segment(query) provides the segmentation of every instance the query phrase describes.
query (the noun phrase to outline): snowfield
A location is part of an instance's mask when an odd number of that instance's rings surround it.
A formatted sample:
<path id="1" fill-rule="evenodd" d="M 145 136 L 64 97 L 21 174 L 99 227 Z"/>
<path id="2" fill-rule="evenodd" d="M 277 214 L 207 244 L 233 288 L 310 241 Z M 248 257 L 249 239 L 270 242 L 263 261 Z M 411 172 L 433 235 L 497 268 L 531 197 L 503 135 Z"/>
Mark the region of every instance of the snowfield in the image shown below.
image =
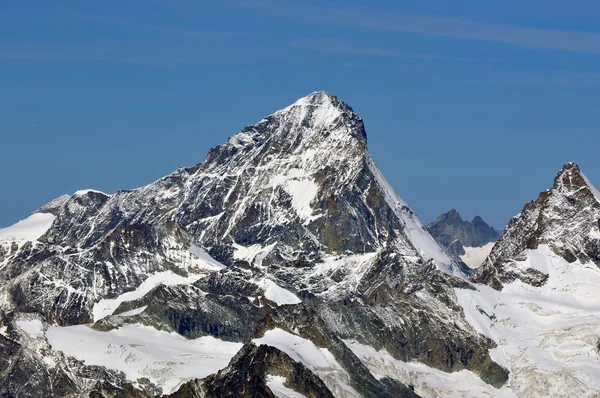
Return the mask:
<path id="1" fill-rule="evenodd" d="M 326 348 L 320 348 L 310 341 L 299 336 L 287 332 L 281 329 L 276 328 L 265 333 L 264 337 L 258 339 L 254 339 L 253 342 L 258 345 L 262 344 L 275 347 L 289 355 L 294 360 L 300 362 L 322 379 L 331 392 L 337 397 L 362 397 L 349 385 L 350 379 L 348 374 L 333 356 Z"/>
<path id="2" fill-rule="evenodd" d="M 537 249 L 528 251 L 526 260 L 516 263 L 513 267 L 537 269 L 549 275 L 548 283 L 540 287 L 534 287 L 518 281 L 505 285 L 501 292 L 484 285 L 477 285 L 477 291 L 455 289 L 458 301 L 465 313 L 468 322 L 478 331 L 494 340 L 499 346 L 490 351 L 491 358 L 501 365 L 507 367 L 511 373 L 509 380 L 502 390 L 511 391 L 521 397 L 595 397 L 600 389 L 600 357 L 597 346 L 600 339 L 600 269 L 592 263 L 582 264 L 578 261 L 571 264 L 555 254 L 544 244 Z"/>
<path id="3" fill-rule="evenodd" d="M 267 385 L 272 391 L 276 398 L 306 398 L 306 396 L 284 386 L 285 378 L 280 376 L 267 375 Z"/>
<path id="4" fill-rule="evenodd" d="M 385 350 L 377 351 L 371 347 L 352 341 L 343 341 L 367 367 L 376 378 L 380 379 L 386 376 L 398 380 L 407 385 L 414 385 L 416 393 L 423 397 L 437 397 L 441 398 L 452 397 L 476 398 L 481 397 L 513 397 L 516 395 L 509 391 L 501 391 L 487 384 L 471 371 L 463 370 L 458 372 L 448 373 L 417 362 L 405 362 L 395 359 Z"/>
<path id="5" fill-rule="evenodd" d="M 255 283 L 264 290 L 264 297 L 280 305 L 293 304 L 298 304 L 302 302 L 297 296 L 288 290 L 283 288 L 279 286 L 274 282 L 268 279 L 264 279 L 261 281 L 255 281 Z"/>
<path id="6" fill-rule="evenodd" d="M 106 332 L 96 331 L 88 325 L 64 327 L 50 326 L 45 335 L 53 348 L 83 361 L 89 365 L 97 365 L 125 372 L 128 380 L 135 382 L 142 377 L 146 377 L 158 386 L 163 387 L 163 393 L 167 394 L 175 391 L 181 383 L 191 379 L 206 377 L 227 366 L 232 357 L 238 352 L 242 344 L 223 341 L 210 336 L 189 340 L 177 334 L 159 331 L 151 327 L 139 325 L 126 325 L 120 328 Z M 31 325 L 23 326 L 28 329 Z"/>
<path id="7" fill-rule="evenodd" d="M 479 247 L 470 247 L 464 246 L 465 254 L 458 257 L 465 263 L 465 264 L 471 268 L 477 268 L 483 263 L 490 253 L 496 242 L 490 242 L 483 246 Z"/>
<path id="8" fill-rule="evenodd" d="M 54 215 L 47 213 L 35 213 L 7 228 L 0 229 L 0 241 L 11 242 L 35 241 L 48 231 L 56 217 Z"/>

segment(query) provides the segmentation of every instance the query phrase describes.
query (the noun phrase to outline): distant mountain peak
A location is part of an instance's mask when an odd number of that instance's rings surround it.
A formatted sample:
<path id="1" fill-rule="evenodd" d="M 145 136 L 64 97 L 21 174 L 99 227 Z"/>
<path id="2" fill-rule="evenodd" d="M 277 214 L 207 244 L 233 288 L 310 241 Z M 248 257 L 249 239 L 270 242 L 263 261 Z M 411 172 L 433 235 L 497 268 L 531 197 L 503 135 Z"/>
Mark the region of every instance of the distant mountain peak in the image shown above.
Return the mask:
<path id="1" fill-rule="evenodd" d="M 499 236 L 498 232 L 494 228 L 490 226 L 479 216 L 475 216 L 471 222 L 463 220 L 459 213 L 456 209 L 452 209 L 441 215 L 433 222 L 427 225 L 427 229 L 434 238 L 443 245 L 447 247 L 452 253 L 458 256 L 465 254 L 464 247 L 480 247 L 497 240 Z"/>

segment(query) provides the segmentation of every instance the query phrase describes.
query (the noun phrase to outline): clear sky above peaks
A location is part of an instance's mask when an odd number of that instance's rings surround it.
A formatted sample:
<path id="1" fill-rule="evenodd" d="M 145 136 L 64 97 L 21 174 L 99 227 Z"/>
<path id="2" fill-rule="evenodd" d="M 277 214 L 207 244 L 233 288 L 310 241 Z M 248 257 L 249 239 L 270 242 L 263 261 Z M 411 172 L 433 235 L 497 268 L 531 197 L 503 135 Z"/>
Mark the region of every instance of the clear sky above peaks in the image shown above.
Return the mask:
<path id="1" fill-rule="evenodd" d="M 552 179 L 565 161 L 575 161 L 594 184 L 600 187 L 600 92 L 600 3 L 593 1 L 528 0 L 495 2 L 469 1 L 331 1 L 237 0 L 225 1 L 129 0 L 96 2 L 23 0 L 3 3 L 0 14 L 0 165 L 2 177 L 0 200 L 0 226 L 10 225 L 58 195 L 90 187 L 108 192 L 145 185 L 183 166 L 189 166 L 203 160 L 208 150 L 244 127 L 314 91 L 327 90 L 346 102 L 365 120 L 369 150 L 392 185 L 425 223 L 454 207 L 468 220 L 476 214 L 499 229 L 529 201 L 552 184 Z"/>

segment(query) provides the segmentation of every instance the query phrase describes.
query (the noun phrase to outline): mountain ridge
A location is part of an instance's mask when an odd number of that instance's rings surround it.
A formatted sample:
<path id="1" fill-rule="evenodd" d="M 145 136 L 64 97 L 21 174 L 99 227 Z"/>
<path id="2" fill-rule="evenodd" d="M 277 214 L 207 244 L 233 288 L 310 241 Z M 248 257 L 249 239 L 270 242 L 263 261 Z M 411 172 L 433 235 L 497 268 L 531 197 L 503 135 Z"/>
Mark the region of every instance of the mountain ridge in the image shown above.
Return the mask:
<path id="1" fill-rule="evenodd" d="M 396 383 L 375 378 L 345 342 L 349 341 L 389 352 L 398 361 L 416 360 L 447 373 L 467 369 L 478 375 L 485 388 L 498 388 L 506 382 L 509 373 L 489 357 L 494 343 L 469 325 L 457 304 L 454 288 L 473 289 L 465 279 L 469 271 L 447 254 L 426 231 L 414 213 L 391 188 L 368 153 L 363 120 L 334 96 L 318 91 L 246 128 L 209 152 L 205 160 L 193 166 L 180 169 L 144 187 L 108 195 L 90 189 L 52 201 L 35 214 L 51 214 L 52 222 L 41 236 L 12 245 L 0 241 L 4 251 L 0 257 L 0 298 L 1 322 L 12 331 L 13 341 L 27 341 L 30 321 L 20 321 L 22 314 L 36 314 L 36 339 L 64 339 L 82 332 L 90 345 L 104 347 L 107 336 L 144 325 L 156 331 L 192 340 L 209 336 L 224 343 L 249 344 L 280 328 L 277 336 L 288 336 L 271 342 L 291 358 L 306 358 L 297 349 L 309 349 L 320 353 L 333 368 L 304 361 L 304 367 L 318 376 L 329 390 L 340 396 L 374 396 L 375 391 L 389 391 L 391 395 L 414 396 L 405 377 Z M 171 365 L 158 369 L 139 366 L 144 362 L 121 363 L 130 350 L 137 350 L 135 344 L 97 358 L 126 373 L 121 380 L 149 379 L 133 388 L 154 392 L 168 377 L 170 389 L 185 366 Z M 28 363 L 46 369 L 46 362 L 64 363 L 56 350 L 48 350 Z M 244 372 L 245 360 L 231 362 L 229 372 Z M 255 370 L 251 377 L 268 380 L 267 367 Z M 66 344 L 64 355 L 82 356 Z M 161 358 L 149 360 L 153 365 L 172 362 Z M 285 338 L 301 341 L 298 346 L 286 344 Z M 281 366 L 294 367 L 294 362 L 282 359 Z M 79 376 L 64 372 L 81 386 Z M 253 355 L 268 355 L 265 351 L 248 350 Z M 126 389 L 125 381 L 119 381 L 116 388 Z M 277 359 L 286 357 L 269 350 Z"/>

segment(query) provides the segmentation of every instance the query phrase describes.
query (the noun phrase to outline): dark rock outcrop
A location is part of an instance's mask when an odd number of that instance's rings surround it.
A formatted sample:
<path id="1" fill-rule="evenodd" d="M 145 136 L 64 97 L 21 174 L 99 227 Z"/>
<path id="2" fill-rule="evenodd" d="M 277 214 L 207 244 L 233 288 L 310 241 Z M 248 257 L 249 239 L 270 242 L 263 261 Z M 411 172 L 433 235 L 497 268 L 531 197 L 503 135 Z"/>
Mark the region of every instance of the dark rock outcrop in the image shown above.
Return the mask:
<path id="1" fill-rule="evenodd" d="M 441 215 L 433 222 L 427 225 L 428 232 L 440 243 L 449 249 L 451 253 L 458 256 L 465 254 L 464 247 L 480 247 L 488 243 L 497 241 L 500 236 L 497 230 L 490 226 L 479 216 L 475 216 L 472 221 L 463 221 L 458 211 L 453 209 Z"/>

